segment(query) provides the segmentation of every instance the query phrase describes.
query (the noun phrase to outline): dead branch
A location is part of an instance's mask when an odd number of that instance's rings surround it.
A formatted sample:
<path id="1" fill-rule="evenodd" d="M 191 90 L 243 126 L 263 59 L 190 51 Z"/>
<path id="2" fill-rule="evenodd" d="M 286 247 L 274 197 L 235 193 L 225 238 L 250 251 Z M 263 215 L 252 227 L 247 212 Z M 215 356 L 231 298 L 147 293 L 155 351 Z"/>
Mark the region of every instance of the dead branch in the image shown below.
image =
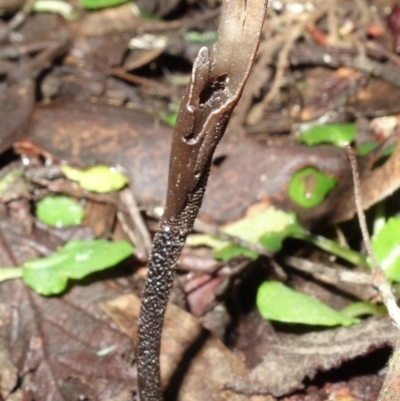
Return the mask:
<path id="1" fill-rule="evenodd" d="M 373 283 L 379 292 L 391 318 L 396 326 L 400 329 L 400 311 L 390 285 L 387 280 L 384 272 L 377 262 L 375 255 L 373 251 L 370 238 L 367 227 L 365 215 L 363 211 L 362 199 L 360 192 L 360 184 L 357 164 L 355 155 L 351 147 L 348 144 L 347 150 L 351 165 L 354 184 L 354 195 L 359 223 L 366 249 L 371 260 L 373 269 L 372 274 Z"/>

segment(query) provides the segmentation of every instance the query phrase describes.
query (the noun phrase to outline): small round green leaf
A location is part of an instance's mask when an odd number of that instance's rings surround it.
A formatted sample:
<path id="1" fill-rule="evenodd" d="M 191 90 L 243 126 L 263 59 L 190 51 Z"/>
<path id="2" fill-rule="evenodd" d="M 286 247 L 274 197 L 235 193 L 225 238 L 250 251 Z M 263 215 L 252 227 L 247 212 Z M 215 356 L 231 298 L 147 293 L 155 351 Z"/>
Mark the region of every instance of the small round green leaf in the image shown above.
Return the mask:
<path id="1" fill-rule="evenodd" d="M 344 124 L 335 124 L 315 125 L 305 129 L 301 132 L 300 137 L 300 141 L 310 146 L 318 145 L 324 143 L 331 144 L 339 147 L 343 147 L 352 142 L 353 142 L 356 135 L 356 128 L 354 123 L 348 123 Z"/>
<path id="2" fill-rule="evenodd" d="M 296 172 L 292 177 L 288 189 L 289 197 L 296 203 L 305 208 L 310 208 L 320 204 L 329 192 L 335 187 L 337 180 L 334 178 L 329 177 L 319 170 L 312 167 L 307 167 Z"/>
<path id="3" fill-rule="evenodd" d="M 372 239 L 372 247 L 377 261 L 385 273 L 386 277 L 390 280 L 400 282 L 400 218 L 393 217 L 389 219 L 381 229 Z"/>
<path id="4" fill-rule="evenodd" d="M 36 213 L 39 220 L 47 225 L 57 227 L 64 227 L 78 225 L 82 222 L 84 215 L 84 209 L 78 202 L 68 197 L 62 196 L 49 196 L 38 202 L 36 206 Z"/>
<path id="5" fill-rule="evenodd" d="M 341 325 L 346 326 L 359 322 L 355 319 L 335 310 L 315 299 L 295 291 L 276 281 L 269 281 L 263 283 L 258 289 L 256 301 L 257 307 L 263 318 L 288 323 L 294 323 L 311 325 L 332 326 Z"/>

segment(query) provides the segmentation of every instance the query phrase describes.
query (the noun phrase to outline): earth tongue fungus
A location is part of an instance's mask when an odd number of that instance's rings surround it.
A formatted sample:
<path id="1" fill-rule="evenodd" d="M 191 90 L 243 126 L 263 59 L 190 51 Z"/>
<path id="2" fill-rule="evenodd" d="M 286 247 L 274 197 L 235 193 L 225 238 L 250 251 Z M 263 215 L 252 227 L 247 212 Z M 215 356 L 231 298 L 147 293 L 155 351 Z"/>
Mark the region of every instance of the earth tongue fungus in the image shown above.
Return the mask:
<path id="1" fill-rule="evenodd" d="M 267 0 L 224 0 L 222 8 L 217 42 L 209 54 L 206 47 L 201 48 L 193 66 L 191 79 L 182 102 L 173 136 L 170 160 L 168 188 L 165 210 L 153 241 L 153 245 L 139 319 L 138 348 L 138 363 L 139 389 L 141 401 L 162 401 L 159 365 L 159 355 L 161 334 L 165 311 L 173 279 L 175 266 L 187 235 L 191 231 L 204 195 L 213 153 L 224 132 L 232 112 L 239 100 L 256 55 L 267 6 Z"/>

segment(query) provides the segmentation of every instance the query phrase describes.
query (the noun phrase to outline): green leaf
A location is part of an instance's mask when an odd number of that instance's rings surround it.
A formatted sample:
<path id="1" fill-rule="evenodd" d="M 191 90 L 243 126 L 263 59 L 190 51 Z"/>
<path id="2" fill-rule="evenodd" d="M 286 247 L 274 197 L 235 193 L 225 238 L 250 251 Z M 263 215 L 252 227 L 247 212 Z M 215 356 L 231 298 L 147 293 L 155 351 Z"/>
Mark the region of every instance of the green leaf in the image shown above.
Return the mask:
<path id="1" fill-rule="evenodd" d="M 357 323 L 358 319 L 349 317 L 342 313 L 335 310 L 315 299 L 295 291 L 276 281 L 269 281 L 262 283 L 258 290 L 256 301 L 257 307 L 263 318 L 288 323 L 295 323 L 311 325 L 332 326 L 340 325 L 347 326 Z"/>
<path id="2" fill-rule="evenodd" d="M 271 207 L 261 213 L 247 218 L 242 219 L 232 224 L 230 224 L 222 228 L 223 232 L 240 238 L 248 242 L 254 243 L 258 243 L 262 237 L 275 233 L 281 233 L 290 226 L 296 223 L 296 218 L 294 213 L 287 213 Z M 227 260 L 235 256 L 244 255 L 254 258 L 258 256 L 256 253 L 225 241 L 206 235 L 190 235 L 187 242 L 191 246 L 208 245 L 214 249 L 214 256 L 218 259 Z M 266 244 L 269 241 L 265 240 Z"/>
<path id="3" fill-rule="evenodd" d="M 82 222 L 84 215 L 84 209 L 78 202 L 68 197 L 62 196 L 57 196 L 53 197 L 49 196 L 38 202 L 36 206 L 36 212 L 38 219 L 49 226 L 60 227 L 66 227 L 80 224 Z"/>
<path id="4" fill-rule="evenodd" d="M 102 270 L 115 265 L 131 255 L 133 251 L 133 247 L 128 243 L 124 241 L 116 242 L 109 242 L 103 239 L 99 239 L 91 241 L 75 240 L 69 242 L 62 248 L 55 253 L 47 257 L 28 261 L 23 265 L 23 271 L 22 275 L 24 282 L 36 292 L 42 295 L 51 295 L 58 294 L 65 290 L 67 285 L 68 279 L 80 279 L 94 272 Z"/>
<path id="5" fill-rule="evenodd" d="M 383 305 L 379 305 L 369 302 L 354 302 L 341 310 L 341 314 L 342 313 L 349 317 L 360 317 L 366 315 L 371 315 L 379 317 L 387 316 L 388 314 L 386 307 Z"/>
<path id="6" fill-rule="evenodd" d="M 400 282 L 400 218 L 393 217 L 389 219 L 377 234 L 372 237 L 372 247 L 377 261 L 385 273 L 386 277 L 390 280 Z"/>
<path id="7" fill-rule="evenodd" d="M 83 8 L 90 9 L 97 9 L 116 6 L 125 3 L 129 1 L 127 0 L 80 0 L 80 2 Z"/>
<path id="8" fill-rule="evenodd" d="M 307 167 L 300 170 L 293 174 L 288 189 L 289 197 L 296 203 L 305 208 L 311 208 L 321 203 L 326 196 L 337 184 L 337 179 L 329 177 L 319 170 L 312 167 Z"/>
<path id="9" fill-rule="evenodd" d="M 332 144 L 339 147 L 343 147 L 350 143 L 354 141 L 356 134 L 356 128 L 354 123 L 347 123 L 345 124 L 335 124 L 315 125 L 307 128 L 302 131 L 299 138 L 300 142 L 304 143 L 310 146 L 312 146 L 324 143 Z"/>
<path id="10" fill-rule="evenodd" d="M 129 181 L 126 175 L 114 168 L 103 165 L 98 165 L 83 171 L 67 166 L 61 166 L 61 169 L 67 178 L 79 182 L 82 188 L 94 192 L 105 193 L 122 189 Z"/>

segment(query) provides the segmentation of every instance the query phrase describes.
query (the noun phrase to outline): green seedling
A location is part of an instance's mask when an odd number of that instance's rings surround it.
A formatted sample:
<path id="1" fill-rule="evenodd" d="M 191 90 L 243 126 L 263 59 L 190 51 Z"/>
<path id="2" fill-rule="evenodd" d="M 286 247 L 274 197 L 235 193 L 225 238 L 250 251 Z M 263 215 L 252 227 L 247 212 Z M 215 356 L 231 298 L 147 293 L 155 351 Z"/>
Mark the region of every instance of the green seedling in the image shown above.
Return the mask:
<path id="1" fill-rule="evenodd" d="M 39 294 L 47 296 L 59 294 L 67 289 L 68 279 L 74 279 L 79 280 L 92 273 L 114 266 L 131 255 L 134 249 L 130 244 L 124 241 L 115 242 L 111 242 L 101 239 L 91 241 L 77 240 L 70 241 L 63 247 L 53 254 L 47 257 L 26 261 L 23 266 L 15 268 L 0 268 L 0 281 L 16 278 L 20 278 L 33 290 Z"/>
<path id="2" fill-rule="evenodd" d="M 250 243 L 263 245 L 269 251 L 276 252 L 280 250 L 284 239 L 289 237 L 298 239 L 309 242 L 321 249 L 359 266 L 368 267 L 366 259 L 359 253 L 347 248 L 341 246 L 336 242 L 322 236 L 314 235 L 302 227 L 298 222 L 294 213 L 288 213 L 271 207 L 261 213 L 238 221 L 222 228 L 223 232 Z M 205 234 L 190 235 L 187 241 L 188 245 L 193 246 L 199 246 L 203 245 L 211 247 L 214 251 L 214 258 L 222 260 L 227 260 L 235 256 L 244 255 L 254 259 L 259 256 L 256 252 Z"/>

